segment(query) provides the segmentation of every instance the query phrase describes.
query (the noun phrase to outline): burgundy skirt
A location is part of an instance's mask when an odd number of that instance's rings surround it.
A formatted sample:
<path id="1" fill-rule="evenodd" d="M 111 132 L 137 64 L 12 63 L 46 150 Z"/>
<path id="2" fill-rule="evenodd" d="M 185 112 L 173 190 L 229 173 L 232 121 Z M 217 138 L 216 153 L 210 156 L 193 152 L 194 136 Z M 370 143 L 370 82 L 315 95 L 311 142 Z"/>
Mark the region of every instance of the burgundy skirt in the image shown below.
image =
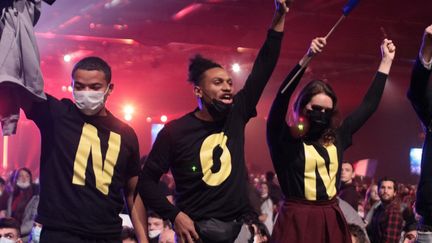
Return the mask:
<path id="1" fill-rule="evenodd" d="M 273 231 L 270 242 L 275 243 L 286 243 L 290 242 L 301 243 L 351 243 L 351 238 L 345 218 L 340 208 L 339 208 L 336 196 L 334 199 L 327 201 L 318 201 L 296 200 L 290 199 L 285 201 L 281 208 L 275 225 Z"/>

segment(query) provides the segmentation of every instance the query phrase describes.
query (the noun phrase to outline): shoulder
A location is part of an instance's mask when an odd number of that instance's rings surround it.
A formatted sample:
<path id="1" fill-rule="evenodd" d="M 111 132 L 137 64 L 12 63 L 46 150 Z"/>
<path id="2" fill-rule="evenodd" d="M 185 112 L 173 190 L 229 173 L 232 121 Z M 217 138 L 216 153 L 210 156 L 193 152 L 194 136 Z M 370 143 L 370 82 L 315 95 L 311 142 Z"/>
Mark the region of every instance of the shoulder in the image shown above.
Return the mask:
<path id="1" fill-rule="evenodd" d="M 387 207 L 387 211 L 392 214 L 398 214 L 402 215 L 401 206 L 402 205 L 398 202 L 393 202 Z"/>
<path id="2" fill-rule="evenodd" d="M 130 136 L 135 137 L 136 137 L 136 134 L 133 128 L 128 124 L 119 119 L 110 113 L 109 113 L 110 125 L 112 130 L 121 134 Z"/>
<path id="3" fill-rule="evenodd" d="M 190 127 L 192 125 L 197 122 L 197 118 L 195 118 L 193 112 L 190 112 L 178 118 L 164 124 L 162 130 L 166 131 L 164 132 L 171 131 L 178 131 L 182 129 Z"/>
<path id="4" fill-rule="evenodd" d="M 74 104 L 72 100 L 68 98 L 63 98 L 59 99 L 50 94 L 46 93 L 46 97 L 47 97 L 46 101 L 41 102 L 39 103 L 43 103 L 45 102 L 51 105 L 54 104 L 70 106 L 73 106 Z"/>
<path id="5" fill-rule="evenodd" d="M 35 109 L 44 110 L 49 113 L 54 117 L 60 117 L 69 114 L 76 114 L 77 111 L 78 113 L 78 108 L 77 108 L 72 100 L 68 98 L 63 98 L 59 99 L 51 95 L 47 94 L 47 100 L 43 102 L 38 102 L 38 106 L 32 105 L 38 108 Z"/>

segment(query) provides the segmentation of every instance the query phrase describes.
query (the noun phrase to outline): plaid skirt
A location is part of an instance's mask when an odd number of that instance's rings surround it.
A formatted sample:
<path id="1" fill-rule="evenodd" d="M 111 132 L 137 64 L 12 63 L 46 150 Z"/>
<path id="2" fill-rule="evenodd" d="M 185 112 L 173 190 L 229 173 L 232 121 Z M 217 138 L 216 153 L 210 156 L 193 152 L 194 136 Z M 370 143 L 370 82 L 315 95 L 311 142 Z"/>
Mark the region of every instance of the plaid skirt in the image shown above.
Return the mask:
<path id="1" fill-rule="evenodd" d="M 341 210 L 338 205 L 338 201 L 336 197 L 331 200 L 325 201 L 313 201 L 288 199 L 284 202 L 280 210 L 271 238 L 270 242 L 275 243 L 329 243 L 351 243 L 351 238 L 345 218 Z"/>

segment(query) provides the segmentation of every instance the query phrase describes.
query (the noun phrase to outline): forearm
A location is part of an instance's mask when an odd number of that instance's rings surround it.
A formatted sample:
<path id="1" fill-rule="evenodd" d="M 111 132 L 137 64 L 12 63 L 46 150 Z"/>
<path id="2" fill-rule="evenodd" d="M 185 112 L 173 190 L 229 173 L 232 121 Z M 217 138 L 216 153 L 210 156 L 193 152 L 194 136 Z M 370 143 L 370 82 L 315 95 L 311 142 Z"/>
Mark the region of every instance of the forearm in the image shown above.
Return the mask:
<path id="1" fill-rule="evenodd" d="M 299 62 L 299 65 L 305 69 L 309 62 L 310 62 L 311 58 L 311 56 L 307 54 L 305 54 Z"/>
<path id="2" fill-rule="evenodd" d="M 288 83 L 300 69 L 300 65 L 296 65 L 287 76 L 278 91 L 275 99 L 272 104 L 267 120 L 267 138 L 270 143 L 276 142 L 277 139 L 281 137 L 282 134 L 286 134 L 285 131 L 288 130 L 288 125 L 286 122 L 286 116 L 288 112 L 289 102 L 292 95 L 295 89 L 300 81 L 302 76 L 304 72 L 304 69 L 300 72 L 283 94 L 282 91 Z M 289 131 L 287 134 L 290 135 Z"/>
<path id="3" fill-rule="evenodd" d="M 378 72 L 384 73 L 384 74 L 388 75 L 390 71 L 392 64 L 393 60 L 389 58 L 383 58 L 380 63 L 378 70 Z"/>
<path id="4" fill-rule="evenodd" d="M 428 87 L 428 81 L 431 74 L 431 70 L 427 70 L 422 64 L 418 57 L 413 67 L 409 89 L 407 93 L 407 96 L 416 112 L 418 116 L 425 126 L 429 126 L 429 122 L 431 115 L 430 107 L 432 106 L 431 98 L 428 98 L 428 92 L 431 90 Z"/>
<path id="5" fill-rule="evenodd" d="M 377 109 L 383 94 L 387 77 L 385 73 L 377 72 L 372 83 L 363 99 L 363 100 L 359 107 L 346 118 L 340 128 L 349 134 L 353 135 L 372 115 Z"/>
<path id="6" fill-rule="evenodd" d="M 39 101 L 32 97 L 30 92 L 24 90 L 21 86 L 7 82 L 3 82 L 5 83 L 0 83 L 0 114 L 5 115 L 10 114 L 15 111 L 18 107 L 23 109 L 26 113 L 30 112 L 33 106 L 33 103 Z"/>
<path id="7" fill-rule="evenodd" d="M 143 201 L 145 205 L 153 210 L 163 218 L 166 219 L 170 219 L 173 223 L 175 218 L 180 211 L 177 207 L 170 203 L 160 190 L 158 186 L 158 181 L 153 178 L 150 171 L 144 168 L 140 176 L 137 188 L 140 196 Z"/>
<path id="8" fill-rule="evenodd" d="M 288 111 L 289 102 L 292 95 L 295 89 L 298 85 L 304 73 L 304 69 L 300 70 L 302 66 L 296 65 L 290 72 L 282 83 L 277 93 L 274 101 L 271 108 L 268 121 L 279 123 L 284 122 Z M 289 82 L 291 82 L 287 89 L 286 87 Z M 292 80 L 296 74 L 297 75 L 294 80 Z M 282 92 L 285 89 L 283 93 Z"/>
<path id="9" fill-rule="evenodd" d="M 238 95 L 244 97 L 247 111 L 250 112 L 254 110 L 261 96 L 263 91 L 271 76 L 278 60 L 280 52 L 283 33 L 277 32 L 273 30 L 269 30 L 267 36 L 266 40 L 259 52 L 253 65 L 252 70 L 245 83 L 243 89 L 238 92 Z"/>
<path id="10" fill-rule="evenodd" d="M 130 217 L 137 237 L 139 243 L 143 243 L 148 242 L 147 233 L 147 217 L 146 210 L 143 203 L 141 198 L 139 195 L 135 195 L 136 179 L 135 181 L 135 185 L 133 189 L 128 190 L 128 194 L 126 198 L 127 203 L 128 205 Z"/>
<path id="11" fill-rule="evenodd" d="M 372 115 L 371 114 L 376 111 L 382 97 L 387 79 L 388 78 L 387 74 L 382 72 L 379 69 L 377 73 L 376 73 L 372 83 L 363 99 L 361 106 L 363 106 L 368 114 Z"/>
<path id="12" fill-rule="evenodd" d="M 428 40 L 424 40 L 420 49 L 420 58 L 421 58 L 426 62 L 428 63 L 432 61 L 432 41 Z"/>
<path id="13" fill-rule="evenodd" d="M 410 98 L 410 100 L 414 100 L 422 98 L 425 98 L 427 93 L 428 81 L 431 74 L 431 70 L 427 70 L 422 64 L 419 58 L 418 57 L 413 67 L 413 69 L 411 75 L 411 79 L 408 94 L 408 98 Z"/>
<path id="14" fill-rule="evenodd" d="M 432 51 L 432 25 L 425 29 L 425 31 L 419 53 L 418 57 L 413 67 L 410 85 L 408 93 L 408 97 L 412 103 L 417 112 L 421 117 L 423 119 L 428 119 L 429 114 L 424 113 L 430 113 L 428 110 L 431 105 L 429 104 L 431 103 L 427 97 L 428 91 L 428 81 L 431 73 Z"/>
<path id="15" fill-rule="evenodd" d="M 284 25 L 285 21 L 286 13 L 275 12 L 270 28 L 271 29 L 278 32 L 283 32 L 284 30 Z"/>

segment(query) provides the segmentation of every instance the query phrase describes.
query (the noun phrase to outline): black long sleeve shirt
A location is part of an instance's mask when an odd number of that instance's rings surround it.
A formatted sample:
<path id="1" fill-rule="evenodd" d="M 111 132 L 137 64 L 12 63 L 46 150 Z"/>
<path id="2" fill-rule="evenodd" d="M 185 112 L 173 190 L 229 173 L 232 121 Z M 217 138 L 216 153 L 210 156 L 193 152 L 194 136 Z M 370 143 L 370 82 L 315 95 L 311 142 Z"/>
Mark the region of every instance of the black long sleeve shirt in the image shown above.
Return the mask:
<path id="1" fill-rule="evenodd" d="M 343 151 L 349 147 L 352 143 L 352 136 L 366 121 L 374 112 L 377 108 L 385 86 L 387 75 L 379 72 L 377 72 L 370 88 L 365 96 L 361 105 L 344 120 L 339 128 L 336 129 L 335 142 L 328 146 L 324 146 L 317 141 L 306 141 L 302 138 L 293 137 L 285 120 L 288 108 L 289 101 L 304 72 L 302 72 L 282 95 L 281 90 L 300 68 L 298 64 L 290 73 L 283 83 L 274 101 L 269 114 L 267 122 L 267 139 L 273 164 L 279 180 L 281 187 L 286 199 L 304 199 L 313 201 L 318 200 L 329 200 L 336 196 L 340 180 L 340 165 L 342 161 Z"/>
<path id="2" fill-rule="evenodd" d="M 432 226 L 432 149 L 432 125 L 431 121 L 432 115 L 432 91 L 429 82 L 428 83 L 431 74 L 431 70 L 427 70 L 421 63 L 421 62 L 418 58 L 413 68 L 408 94 L 408 98 L 411 102 L 413 107 L 422 123 L 425 129 L 426 134 L 423 146 L 423 150 L 421 162 L 421 173 L 417 191 L 416 208 L 417 212 L 424 218 L 426 224 Z"/>
<path id="3" fill-rule="evenodd" d="M 256 115 L 256 106 L 265 86 L 274 70 L 280 51 L 282 37 L 282 33 L 269 30 L 267 38 L 256 59 L 251 73 L 247 79 L 245 85 L 234 97 L 232 109 L 225 120 L 212 122 L 203 121 L 196 117 L 193 112 L 167 124 L 159 133 L 142 171 L 139 182 L 139 192 L 145 204 L 154 210 L 163 217 L 173 221 L 180 210 L 186 213 L 194 220 L 214 218 L 227 221 L 239 218 L 250 211 L 247 189 L 247 174 L 245 165 L 244 150 L 245 127 L 248 120 Z M 176 206 L 169 203 L 157 189 L 156 185 L 162 174 L 171 169 L 176 185 L 175 195 L 176 201 Z M 217 159 L 220 164 L 220 169 L 212 171 L 211 167 Z"/>

